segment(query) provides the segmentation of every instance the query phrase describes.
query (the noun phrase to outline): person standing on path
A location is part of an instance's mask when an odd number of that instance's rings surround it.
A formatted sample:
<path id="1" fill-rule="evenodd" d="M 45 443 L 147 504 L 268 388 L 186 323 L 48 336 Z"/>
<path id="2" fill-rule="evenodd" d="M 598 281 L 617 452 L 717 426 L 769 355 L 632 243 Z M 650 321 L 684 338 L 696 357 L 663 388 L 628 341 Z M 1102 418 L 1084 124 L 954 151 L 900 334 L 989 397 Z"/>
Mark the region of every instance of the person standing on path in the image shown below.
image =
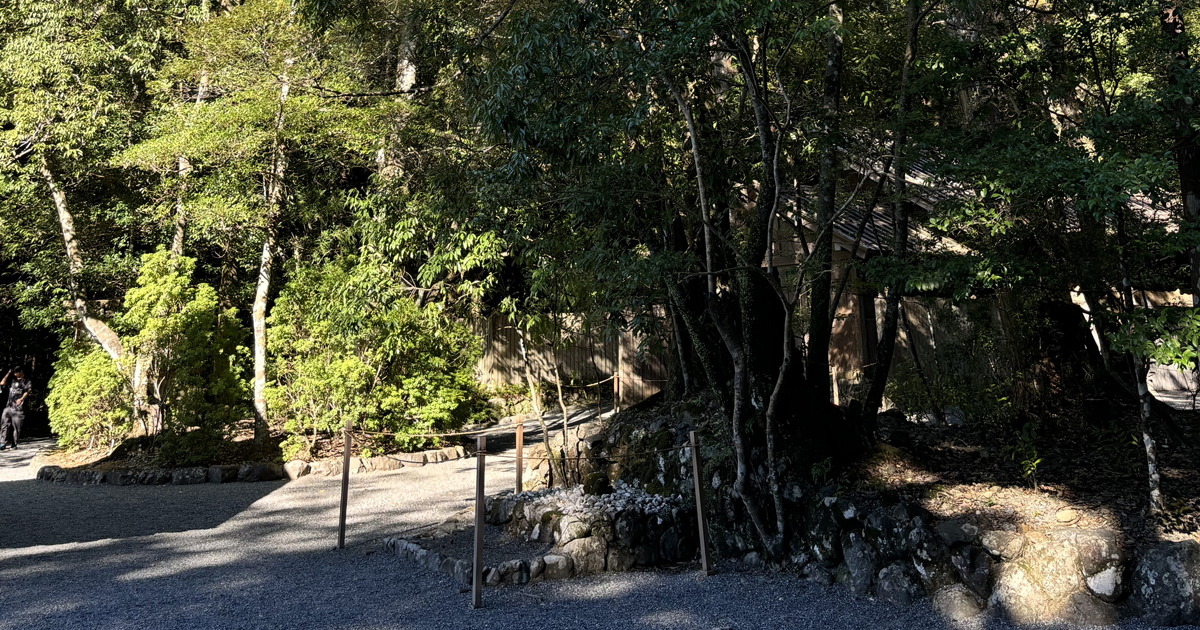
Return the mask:
<path id="1" fill-rule="evenodd" d="M 32 388 L 31 382 L 26 378 L 22 366 L 17 366 L 9 371 L 0 382 L 0 389 L 8 383 L 10 377 L 15 377 L 9 389 L 7 404 L 0 416 L 0 450 L 8 448 L 16 449 L 18 447 L 20 432 L 24 421 L 24 405 Z M 9 441 L 10 428 L 12 433 L 11 445 Z"/>

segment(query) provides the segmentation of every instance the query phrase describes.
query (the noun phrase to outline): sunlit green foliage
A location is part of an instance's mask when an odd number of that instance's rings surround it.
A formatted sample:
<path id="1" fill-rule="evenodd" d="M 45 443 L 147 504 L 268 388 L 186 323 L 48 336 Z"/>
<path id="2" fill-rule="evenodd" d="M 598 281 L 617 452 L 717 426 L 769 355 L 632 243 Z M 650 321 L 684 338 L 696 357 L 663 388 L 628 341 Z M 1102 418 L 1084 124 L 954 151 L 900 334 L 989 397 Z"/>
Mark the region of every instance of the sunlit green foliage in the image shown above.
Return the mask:
<path id="1" fill-rule="evenodd" d="M 439 304 L 418 307 L 393 274 L 369 257 L 361 261 L 348 257 L 317 265 L 297 267 L 276 303 L 270 319 L 269 340 L 273 362 L 273 384 L 268 393 L 270 404 L 289 434 L 284 454 L 307 456 L 317 438 L 340 429 L 348 418 L 358 429 L 399 434 L 381 441 L 413 446 L 423 443 L 423 438 L 405 436 L 454 430 L 466 422 L 484 419 L 487 412 L 473 374 L 479 354 L 478 341 L 465 326 L 448 318 Z"/>

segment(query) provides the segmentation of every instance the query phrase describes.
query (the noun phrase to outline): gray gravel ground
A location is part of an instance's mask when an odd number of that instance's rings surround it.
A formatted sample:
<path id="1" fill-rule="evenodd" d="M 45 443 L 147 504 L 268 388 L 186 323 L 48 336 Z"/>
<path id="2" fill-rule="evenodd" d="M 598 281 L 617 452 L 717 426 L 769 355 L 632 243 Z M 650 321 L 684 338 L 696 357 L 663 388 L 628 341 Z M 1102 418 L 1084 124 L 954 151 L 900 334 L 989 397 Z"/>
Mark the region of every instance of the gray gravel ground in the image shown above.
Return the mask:
<path id="1" fill-rule="evenodd" d="M 699 628 L 927 629 L 958 628 L 1002 630 L 1011 626 L 983 617 L 961 626 L 940 620 L 925 601 L 905 610 L 849 595 L 844 589 L 819 587 L 787 576 L 769 575 L 728 563 L 717 576 L 701 578 L 693 571 L 635 572 L 485 591 L 485 609 L 475 611 L 446 577 L 402 562 L 380 550 L 382 537 L 441 520 L 469 505 L 474 493 L 474 459 L 353 478 L 347 549 L 334 551 L 339 479 L 306 477 L 297 482 L 153 487 L 74 487 L 16 479 L 0 483 L 0 630 L 64 629 L 407 628 Z M 512 479 L 511 459 L 489 462 L 489 493 L 505 488 Z M 15 478 L 9 452 L 0 453 L 0 473 Z"/>

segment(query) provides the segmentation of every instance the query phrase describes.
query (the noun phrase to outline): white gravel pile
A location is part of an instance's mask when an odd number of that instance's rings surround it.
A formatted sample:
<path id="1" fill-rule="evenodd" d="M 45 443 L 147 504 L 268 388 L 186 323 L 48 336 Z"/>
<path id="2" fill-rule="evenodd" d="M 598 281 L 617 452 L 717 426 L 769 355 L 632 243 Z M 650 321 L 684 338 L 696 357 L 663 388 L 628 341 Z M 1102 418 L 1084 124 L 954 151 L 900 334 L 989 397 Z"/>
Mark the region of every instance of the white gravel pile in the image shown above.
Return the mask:
<path id="1" fill-rule="evenodd" d="M 581 487 L 544 489 L 528 491 L 513 495 L 514 499 L 539 505 L 549 505 L 566 514 L 578 517 L 602 514 L 610 518 L 625 510 L 633 509 L 648 514 L 660 516 L 670 514 L 674 510 L 684 506 L 684 501 L 680 495 L 662 496 L 652 494 L 618 479 L 614 486 L 614 490 L 611 494 L 597 495 L 585 495 Z"/>

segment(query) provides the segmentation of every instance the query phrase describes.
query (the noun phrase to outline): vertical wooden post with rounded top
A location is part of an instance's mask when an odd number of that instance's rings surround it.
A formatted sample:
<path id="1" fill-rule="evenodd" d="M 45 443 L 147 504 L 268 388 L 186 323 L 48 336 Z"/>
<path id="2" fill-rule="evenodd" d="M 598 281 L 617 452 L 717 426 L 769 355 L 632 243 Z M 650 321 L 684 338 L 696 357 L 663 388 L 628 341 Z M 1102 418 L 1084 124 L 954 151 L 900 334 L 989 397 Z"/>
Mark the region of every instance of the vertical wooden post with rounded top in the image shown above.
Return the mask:
<path id="1" fill-rule="evenodd" d="M 703 495 L 701 491 L 701 470 L 699 462 L 696 433 L 695 431 L 690 431 L 690 448 L 692 461 L 695 502 L 697 513 L 699 540 L 702 568 L 705 575 L 713 575 L 717 572 L 712 567 L 709 555 L 709 540 L 706 522 Z"/>
<path id="2" fill-rule="evenodd" d="M 484 519 L 484 497 L 486 437 L 480 435 L 477 439 L 477 463 L 474 541 L 472 575 L 471 587 L 472 595 L 471 607 L 477 609 L 482 607 L 482 554 Z"/>
<path id="3" fill-rule="evenodd" d="M 524 416 L 519 417 L 520 423 L 516 426 L 515 483 L 515 492 L 520 493 L 523 489 L 523 444 L 524 422 Z"/>
<path id="4" fill-rule="evenodd" d="M 345 545 L 345 537 L 349 479 L 350 469 L 351 439 L 352 421 L 350 416 L 347 416 L 344 431 L 344 450 L 339 518 L 339 531 L 337 549 L 343 549 Z"/>

